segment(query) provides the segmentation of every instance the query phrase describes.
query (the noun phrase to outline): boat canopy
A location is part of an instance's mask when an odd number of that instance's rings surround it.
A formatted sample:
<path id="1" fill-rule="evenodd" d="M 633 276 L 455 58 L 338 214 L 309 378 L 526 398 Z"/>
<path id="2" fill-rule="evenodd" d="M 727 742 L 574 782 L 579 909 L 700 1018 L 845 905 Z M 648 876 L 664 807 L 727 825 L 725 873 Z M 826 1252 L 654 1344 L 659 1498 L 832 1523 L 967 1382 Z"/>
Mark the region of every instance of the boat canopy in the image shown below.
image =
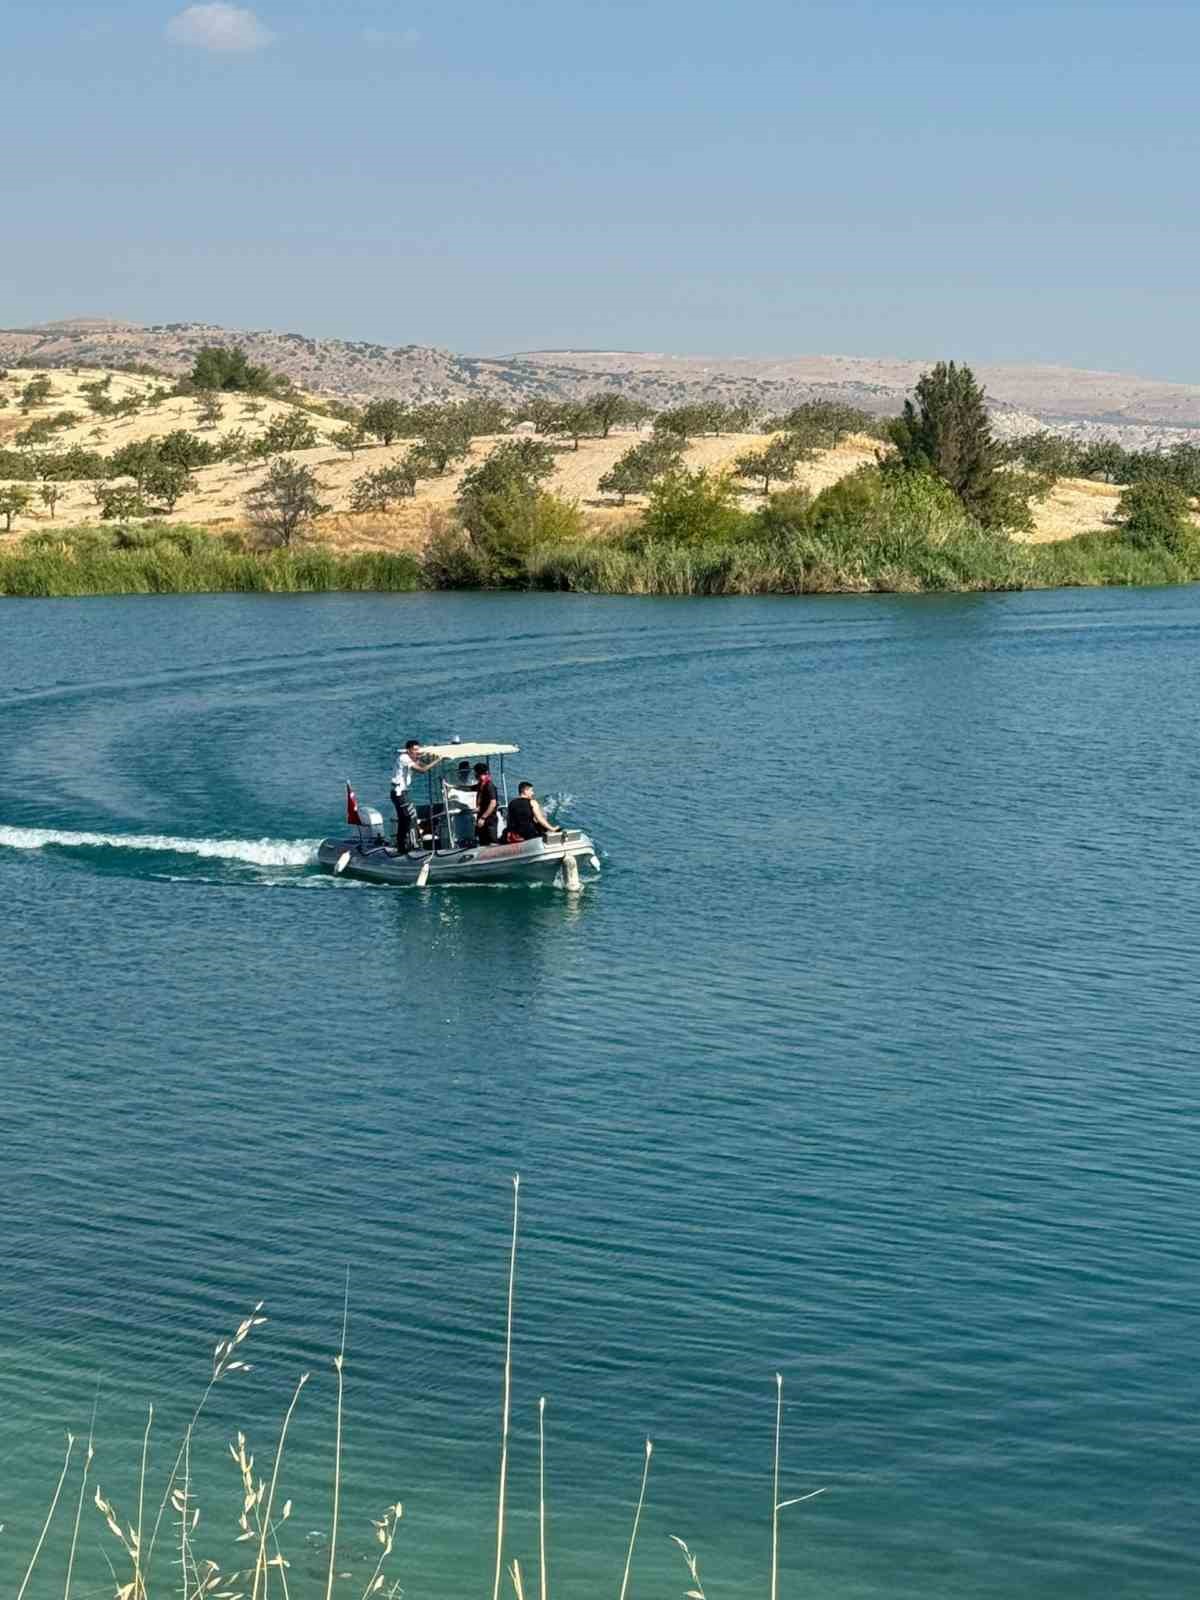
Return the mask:
<path id="1" fill-rule="evenodd" d="M 495 755 L 506 755 L 518 753 L 519 745 L 488 742 L 478 743 L 458 743 L 439 745 L 425 745 L 421 747 L 423 755 L 433 755 L 446 760 L 478 759 Z"/>

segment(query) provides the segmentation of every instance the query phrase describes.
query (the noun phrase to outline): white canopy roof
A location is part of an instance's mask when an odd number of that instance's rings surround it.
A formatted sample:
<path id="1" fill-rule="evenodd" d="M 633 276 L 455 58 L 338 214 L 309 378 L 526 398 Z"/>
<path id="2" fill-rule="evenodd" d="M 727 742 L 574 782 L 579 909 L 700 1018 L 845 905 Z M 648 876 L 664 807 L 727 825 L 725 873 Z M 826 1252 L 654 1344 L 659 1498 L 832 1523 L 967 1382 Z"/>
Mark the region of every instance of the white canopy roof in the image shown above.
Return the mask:
<path id="1" fill-rule="evenodd" d="M 470 760 L 484 758 L 495 755 L 506 755 L 518 753 L 519 747 L 513 744 L 483 742 L 479 743 L 458 743 L 439 745 L 422 745 L 421 755 L 434 755 L 447 760 Z"/>

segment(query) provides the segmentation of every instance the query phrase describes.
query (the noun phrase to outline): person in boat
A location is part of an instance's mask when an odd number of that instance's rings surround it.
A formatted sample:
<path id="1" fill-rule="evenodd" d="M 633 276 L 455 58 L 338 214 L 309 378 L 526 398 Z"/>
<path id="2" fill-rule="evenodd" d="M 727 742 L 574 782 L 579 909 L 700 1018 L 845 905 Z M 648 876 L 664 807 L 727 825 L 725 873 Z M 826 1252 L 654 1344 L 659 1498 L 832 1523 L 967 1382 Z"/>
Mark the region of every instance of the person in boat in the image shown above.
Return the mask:
<path id="1" fill-rule="evenodd" d="M 536 798 L 533 785 L 526 781 L 519 783 L 517 797 L 509 802 L 507 813 L 506 843 L 520 843 L 556 832 L 565 833 L 564 829 L 554 827 L 546 817 Z"/>
<path id="2" fill-rule="evenodd" d="M 419 741 L 410 738 L 398 754 L 391 780 L 391 797 L 397 819 L 396 849 L 403 854 L 409 850 L 416 817 L 410 798 L 410 786 L 413 778 L 419 774 L 427 772 L 437 765 L 439 757 L 431 756 L 423 759 Z"/>
<path id="3" fill-rule="evenodd" d="M 499 802 L 496 787 L 487 764 L 481 761 L 474 766 L 475 783 L 473 787 L 476 797 L 476 834 L 478 845 L 495 845 L 498 841 Z"/>

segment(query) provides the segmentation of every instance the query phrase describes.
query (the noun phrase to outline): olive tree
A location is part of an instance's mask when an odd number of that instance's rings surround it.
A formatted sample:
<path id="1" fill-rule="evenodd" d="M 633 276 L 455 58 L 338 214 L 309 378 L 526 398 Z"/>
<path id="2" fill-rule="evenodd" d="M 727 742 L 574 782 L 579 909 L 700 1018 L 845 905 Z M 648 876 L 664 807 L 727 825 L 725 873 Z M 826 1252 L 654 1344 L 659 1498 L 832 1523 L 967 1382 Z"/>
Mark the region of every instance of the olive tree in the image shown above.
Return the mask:
<path id="1" fill-rule="evenodd" d="M 599 479 L 598 488 L 602 493 L 619 495 L 621 505 L 625 504 L 628 494 L 646 494 L 660 478 L 679 469 L 683 456 L 683 444 L 677 436 L 659 435 L 640 441 L 622 454 L 608 471 Z"/>
<path id="2" fill-rule="evenodd" d="M 797 468 L 803 459 L 811 459 L 814 452 L 793 435 L 784 434 L 772 440 L 761 449 L 744 453 L 735 460 L 734 468 L 738 477 L 757 482 L 764 497 L 769 493 L 772 482 L 790 482 L 795 476 Z"/>

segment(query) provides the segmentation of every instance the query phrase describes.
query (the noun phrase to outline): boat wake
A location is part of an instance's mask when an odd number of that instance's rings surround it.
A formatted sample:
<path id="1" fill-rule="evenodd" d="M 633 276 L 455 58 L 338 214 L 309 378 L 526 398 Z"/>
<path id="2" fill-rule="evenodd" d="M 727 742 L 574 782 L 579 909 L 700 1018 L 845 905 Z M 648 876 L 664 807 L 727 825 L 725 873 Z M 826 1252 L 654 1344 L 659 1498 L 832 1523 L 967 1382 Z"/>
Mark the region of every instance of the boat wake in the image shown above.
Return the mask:
<path id="1" fill-rule="evenodd" d="M 209 859 L 234 861 L 260 867 L 308 866 L 316 861 L 317 842 L 308 840 L 185 838 L 160 835 L 112 834 L 0 826 L 0 849 L 39 850 L 46 848 L 128 850 L 157 853 L 171 853 Z"/>

